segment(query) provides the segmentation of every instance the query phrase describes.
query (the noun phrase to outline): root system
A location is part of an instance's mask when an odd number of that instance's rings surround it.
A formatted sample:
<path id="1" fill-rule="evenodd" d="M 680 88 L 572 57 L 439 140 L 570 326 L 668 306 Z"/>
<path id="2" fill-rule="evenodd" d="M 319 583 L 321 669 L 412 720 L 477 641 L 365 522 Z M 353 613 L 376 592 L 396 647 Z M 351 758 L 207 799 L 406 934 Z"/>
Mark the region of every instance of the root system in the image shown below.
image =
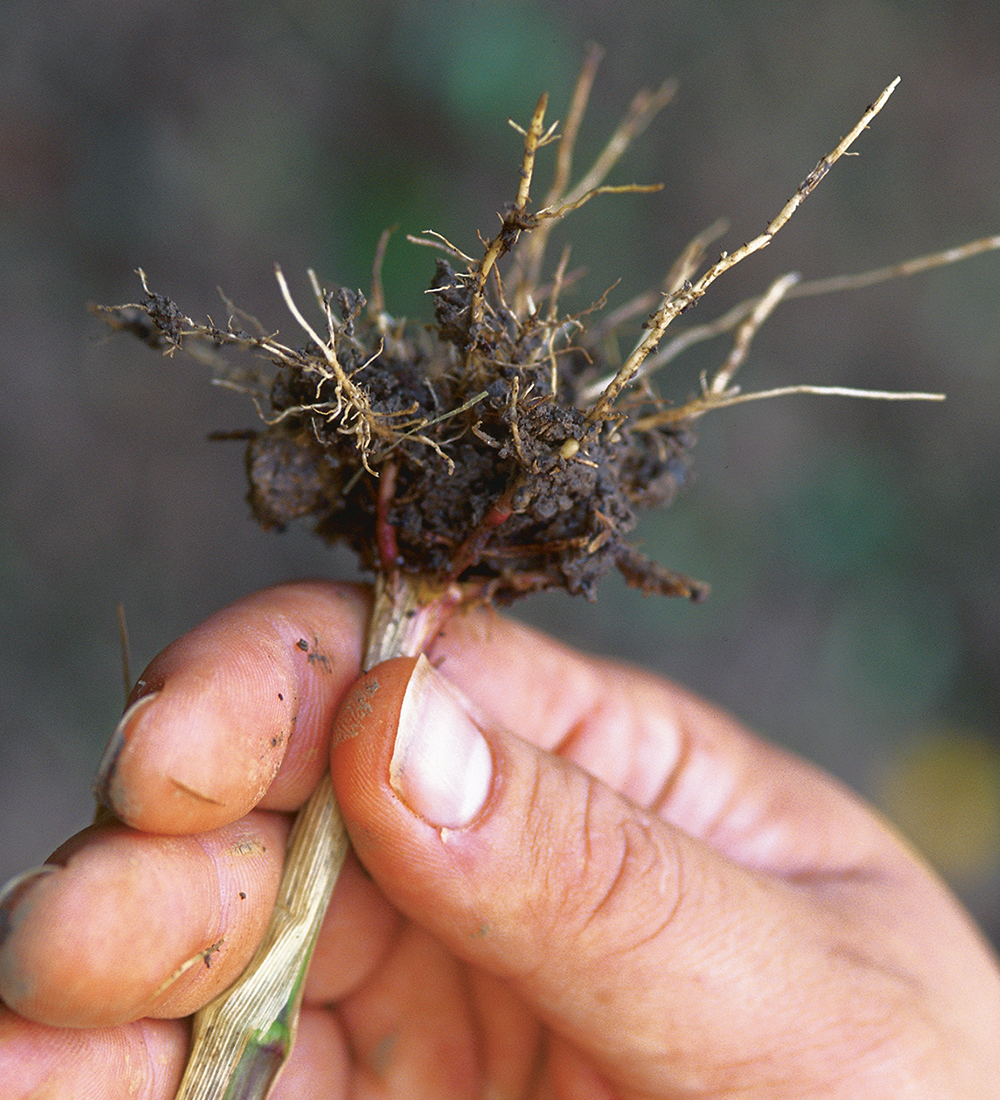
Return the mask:
<path id="1" fill-rule="evenodd" d="M 226 327 L 194 322 L 169 298 L 150 291 L 138 304 L 97 308 L 109 323 L 169 352 L 195 344 L 219 363 L 218 380 L 251 395 L 263 424 L 250 434 L 246 455 L 250 508 L 263 527 L 279 529 L 305 518 L 325 540 L 347 542 L 375 574 L 424 576 L 498 602 L 557 586 L 593 599 L 599 578 L 616 566 L 629 584 L 648 592 L 702 599 L 708 587 L 648 560 L 627 541 L 642 509 L 669 505 L 687 480 L 696 418 L 709 409 L 770 394 L 742 394 L 732 379 L 759 327 L 783 298 L 809 291 L 794 275 L 778 280 L 765 294 L 707 325 L 688 328 L 670 343 L 663 340 L 669 324 L 699 301 L 715 278 L 768 243 L 887 101 L 895 82 L 865 111 L 857 125 L 813 169 L 762 234 L 706 266 L 705 254 L 719 227 L 695 236 L 657 291 L 615 312 L 619 320 L 647 313 L 642 337 L 621 365 L 606 362 L 606 326 L 592 339 L 585 324 L 604 302 L 573 316 L 559 309 L 569 254 L 543 279 L 545 248 L 552 224 L 602 192 L 656 190 L 648 186 L 607 187 L 603 181 L 625 148 L 672 96 L 672 83 L 639 95 L 593 167 L 571 186 L 572 148 L 598 61 L 595 53 L 587 59 L 562 135 L 545 123 L 545 95 L 525 130 L 518 192 L 477 260 L 434 233 L 410 240 L 439 251 L 429 290 L 434 302 L 434 323 L 420 326 L 396 319 L 385 309 L 379 271 L 387 236 L 380 246 L 370 296 L 344 288 L 328 290 L 309 272 L 321 322 L 317 331 L 296 304 L 280 269 L 275 269 L 283 295 L 305 338 L 300 346 L 287 345 L 229 303 Z M 733 331 L 733 348 L 716 373 L 687 404 L 673 408 L 656 396 L 649 373 L 695 340 Z M 542 205 L 533 209 L 529 194 L 539 150 L 556 144 L 555 179 Z M 249 354 L 237 369 L 220 354 L 234 348 Z M 927 397 L 936 395 L 860 393 L 860 397 Z M 937 260 L 931 256 L 911 263 L 927 267 Z M 790 392 L 822 392 L 814 387 L 793 387 Z"/>

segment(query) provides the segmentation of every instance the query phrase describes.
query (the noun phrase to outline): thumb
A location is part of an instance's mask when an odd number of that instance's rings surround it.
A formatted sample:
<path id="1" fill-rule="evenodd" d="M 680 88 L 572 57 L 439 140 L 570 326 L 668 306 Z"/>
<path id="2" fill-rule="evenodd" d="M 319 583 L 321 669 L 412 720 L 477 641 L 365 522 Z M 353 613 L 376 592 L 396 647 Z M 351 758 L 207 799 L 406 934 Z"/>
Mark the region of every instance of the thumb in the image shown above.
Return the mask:
<path id="1" fill-rule="evenodd" d="M 334 726 L 332 766 L 335 787 L 357 853 L 390 901 L 465 961 L 509 981 L 538 1017 L 586 1058 L 607 1080 L 631 1093 L 716 1087 L 724 1074 L 787 1060 L 790 1041 L 800 1050 L 819 971 L 828 968 L 822 925 L 829 907 L 815 907 L 791 885 L 742 868 L 567 762 L 487 723 L 424 658 L 391 660 L 367 673 L 350 693 Z M 838 1045 L 830 1025 L 850 1019 L 857 1005 L 846 989 L 838 996 L 835 980 L 824 987 L 823 1019 L 815 1022 L 827 1056 Z"/>

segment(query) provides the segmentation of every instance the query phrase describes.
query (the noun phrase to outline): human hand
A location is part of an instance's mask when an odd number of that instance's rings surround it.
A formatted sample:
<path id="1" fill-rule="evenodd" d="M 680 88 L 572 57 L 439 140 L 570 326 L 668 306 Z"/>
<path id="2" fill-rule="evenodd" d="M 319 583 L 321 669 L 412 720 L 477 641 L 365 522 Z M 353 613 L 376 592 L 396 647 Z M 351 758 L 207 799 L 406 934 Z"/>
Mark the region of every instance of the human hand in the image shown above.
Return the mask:
<path id="1" fill-rule="evenodd" d="M 241 601 L 173 644 L 151 664 L 106 758 L 100 791 L 124 824 L 105 821 L 72 838 L 52 859 L 57 868 L 12 889 L 0 916 L 0 1097 L 172 1097 L 184 1065 L 188 1015 L 237 978 L 264 929 L 276 891 L 290 813 L 307 799 L 328 762 L 355 851 L 338 883 L 308 975 L 298 1044 L 274 1097 L 635 1097 L 986 1098 L 999 1096 L 1000 971 L 958 903 L 873 814 L 830 778 L 752 736 L 728 717 L 651 675 L 578 655 L 488 611 L 457 616 L 424 661 L 389 661 L 356 682 L 367 601 L 360 589 L 316 583 L 283 586 Z"/>

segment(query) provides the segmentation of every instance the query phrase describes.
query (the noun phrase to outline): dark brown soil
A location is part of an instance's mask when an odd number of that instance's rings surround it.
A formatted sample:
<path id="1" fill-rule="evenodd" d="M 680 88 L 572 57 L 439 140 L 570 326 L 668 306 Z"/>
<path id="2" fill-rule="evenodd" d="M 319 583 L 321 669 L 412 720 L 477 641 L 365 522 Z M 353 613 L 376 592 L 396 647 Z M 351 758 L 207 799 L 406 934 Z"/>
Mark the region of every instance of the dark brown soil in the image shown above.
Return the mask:
<path id="1" fill-rule="evenodd" d="M 327 419 L 322 409 L 337 406 L 337 381 L 297 364 L 281 364 L 270 391 L 270 415 L 283 417 L 251 440 L 247 453 L 251 507 L 263 526 L 281 528 L 298 517 L 311 517 L 322 538 L 350 543 L 366 567 L 487 581 L 490 597 L 504 601 L 526 591 L 558 586 L 594 598 L 598 578 L 616 565 L 629 583 L 648 591 L 700 598 L 705 588 L 651 564 L 625 542 L 641 508 L 668 505 L 686 477 L 693 434 L 685 426 L 636 432 L 616 418 L 591 429 L 577 399 L 581 381 L 594 376 L 598 359 L 580 349 L 566 349 L 557 358 L 554 393 L 551 361 L 545 350 L 549 329 L 532 318 L 523 325 L 493 309 L 474 334 L 469 331 L 471 283 L 441 260 L 435 276 L 436 324 L 430 331 L 394 337 L 381 353 L 377 319 L 358 319 L 365 302 L 343 291 L 338 295 L 344 325 L 337 351 L 343 370 L 363 389 L 377 422 L 395 425 L 395 436 L 375 443 L 367 459 L 380 478 L 365 472 L 355 434 L 345 434 L 341 418 Z M 479 378 L 466 368 L 472 348 L 478 354 Z"/>

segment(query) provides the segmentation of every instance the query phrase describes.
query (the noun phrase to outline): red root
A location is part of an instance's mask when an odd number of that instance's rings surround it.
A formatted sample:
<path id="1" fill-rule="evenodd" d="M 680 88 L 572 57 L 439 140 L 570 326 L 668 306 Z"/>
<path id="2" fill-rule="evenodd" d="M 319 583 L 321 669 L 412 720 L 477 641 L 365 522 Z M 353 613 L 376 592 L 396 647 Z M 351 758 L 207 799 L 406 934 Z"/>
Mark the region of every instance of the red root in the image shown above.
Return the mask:
<path id="1" fill-rule="evenodd" d="M 387 462 L 381 467 L 376 507 L 375 526 L 376 542 L 380 568 L 385 575 L 390 576 L 398 569 L 400 558 L 395 528 L 388 520 L 388 510 L 395 491 L 398 469 L 396 462 Z"/>

